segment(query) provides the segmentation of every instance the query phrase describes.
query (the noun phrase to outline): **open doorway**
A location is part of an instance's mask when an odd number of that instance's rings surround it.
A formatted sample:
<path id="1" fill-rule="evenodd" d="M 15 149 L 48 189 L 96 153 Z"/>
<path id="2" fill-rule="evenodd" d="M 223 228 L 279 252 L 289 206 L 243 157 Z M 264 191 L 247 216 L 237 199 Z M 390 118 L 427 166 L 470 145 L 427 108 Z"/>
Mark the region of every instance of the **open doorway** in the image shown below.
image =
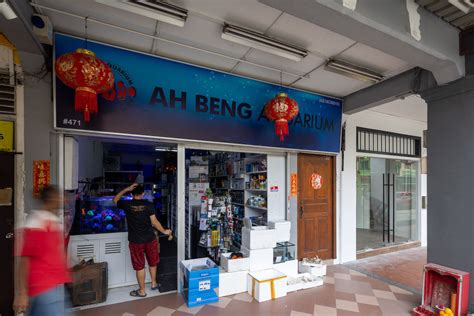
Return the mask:
<path id="1" fill-rule="evenodd" d="M 125 211 L 114 204 L 113 199 L 118 192 L 134 183 L 140 183 L 144 189 L 144 198 L 153 204 L 155 216 L 165 228 L 177 231 L 177 152 L 175 144 L 169 144 L 141 141 L 79 136 L 70 137 L 66 135 L 65 148 L 65 226 L 70 232 L 70 240 L 68 250 L 70 266 L 78 265 L 82 260 L 93 258 L 95 262 L 107 262 L 108 274 L 107 289 L 115 289 L 135 285 L 137 281 L 132 265 L 128 241 L 128 229 Z M 176 239 L 169 240 L 168 237 L 156 232 L 157 236 L 160 261 L 158 265 L 157 278 L 158 291 L 151 292 L 149 283 L 146 287 L 149 295 L 173 291 L 177 289 L 177 244 Z M 150 275 L 146 268 L 146 282 L 151 283 Z M 130 194 L 125 194 L 122 199 L 131 199 Z M 69 156 L 78 158 L 68 160 Z"/>

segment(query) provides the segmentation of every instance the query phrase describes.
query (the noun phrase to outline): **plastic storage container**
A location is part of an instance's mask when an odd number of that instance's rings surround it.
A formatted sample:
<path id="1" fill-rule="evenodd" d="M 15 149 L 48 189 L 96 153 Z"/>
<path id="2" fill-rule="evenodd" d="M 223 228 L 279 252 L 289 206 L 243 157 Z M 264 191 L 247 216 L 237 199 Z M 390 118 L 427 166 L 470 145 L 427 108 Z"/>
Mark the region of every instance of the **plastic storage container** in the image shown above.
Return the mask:
<path id="1" fill-rule="evenodd" d="M 280 242 L 282 243 L 277 243 L 275 248 L 274 249 L 274 263 L 282 263 L 288 261 L 294 260 L 295 258 L 295 244 L 288 242 Z"/>

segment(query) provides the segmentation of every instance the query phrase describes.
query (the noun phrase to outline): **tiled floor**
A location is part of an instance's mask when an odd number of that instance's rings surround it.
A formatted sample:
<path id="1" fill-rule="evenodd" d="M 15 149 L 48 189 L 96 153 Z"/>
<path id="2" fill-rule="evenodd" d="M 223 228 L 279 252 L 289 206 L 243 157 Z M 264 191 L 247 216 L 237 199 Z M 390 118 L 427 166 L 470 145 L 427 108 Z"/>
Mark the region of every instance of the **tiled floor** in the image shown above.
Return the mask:
<path id="1" fill-rule="evenodd" d="M 328 267 L 328 272 L 323 286 L 316 288 L 289 293 L 287 297 L 263 303 L 255 302 L 247 293 L 221 298 L 219 303 L 188 309 L 180 294 L 171 294 L 145 299 L 138 299 L 125 303 L 79 311 L 78 316 L 118 315 L 127 316 L 184 316 L 195 315 L 202 316 L 263 315 L 282 316 L 343 315 L 409 315 L 409 311 L 420 302 L 419 296 L 399 288 L 380 281 L 343 266 L 339 265 Z"/>
<path id="2" fill-rule="evenodd" d="M 423 267 L 427 262 L 427 252 L 426 247 L 418 247 L 420 248 L 415 248 L 377 256 L 359 260 L 345 265 L 348 267 L 361 272 L 381 280 L 395 284 L 403 288 L 414 292 L 421 293 L 422 287 Z"/>

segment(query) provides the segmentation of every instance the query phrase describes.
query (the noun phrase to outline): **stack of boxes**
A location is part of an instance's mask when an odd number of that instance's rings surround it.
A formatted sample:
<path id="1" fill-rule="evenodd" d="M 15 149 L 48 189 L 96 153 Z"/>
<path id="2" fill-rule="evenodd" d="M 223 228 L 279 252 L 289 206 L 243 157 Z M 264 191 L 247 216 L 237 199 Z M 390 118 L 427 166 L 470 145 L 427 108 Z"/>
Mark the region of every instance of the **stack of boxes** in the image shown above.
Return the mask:
<path id="1" fill-rule="evenodd" d="M 189 292 L 184 294 L 190 307 L 213 302 L 219 297 L 248 292 L 257 302 L 262 302 L 277 298 L 286 296 L 287 292 L 323 285 L 323 277 L 326 273 L 326 266 L 322 264 L 299 263 L 295 258 L 287 260 L 278 261 L 278 257 L 274 257 L 274 248 L 288 243 L 290 239 L 291 223 L 287 221 L 275 221 L 266 226 L 259 226 L 250 228 L 242 227 L 242 239 L 241 252 L 245 258 L 230 259 L 231 253 L 221 254 L 221 268 L 214 267 L 209 259 L 200 259 L 183 261 L 183 272 L 189 285 Z M 209 264 L 209 270 L 201 270 L 193 271 L 192 266 Z"/>

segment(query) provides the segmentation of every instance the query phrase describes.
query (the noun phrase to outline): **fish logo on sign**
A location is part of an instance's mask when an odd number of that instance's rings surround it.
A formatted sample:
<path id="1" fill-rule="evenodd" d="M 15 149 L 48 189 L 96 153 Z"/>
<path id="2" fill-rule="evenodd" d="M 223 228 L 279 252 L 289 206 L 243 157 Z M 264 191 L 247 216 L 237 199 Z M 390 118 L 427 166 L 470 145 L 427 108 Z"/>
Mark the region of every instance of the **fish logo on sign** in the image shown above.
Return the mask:
<path id="1" fill-rule="evenodd" d="M 311 187 L 312 185 L 313 189 L 318 190 L 322 188 L 323 182 L 322 176 L 316 173 L 313 173 L 311 176 Z"/>

